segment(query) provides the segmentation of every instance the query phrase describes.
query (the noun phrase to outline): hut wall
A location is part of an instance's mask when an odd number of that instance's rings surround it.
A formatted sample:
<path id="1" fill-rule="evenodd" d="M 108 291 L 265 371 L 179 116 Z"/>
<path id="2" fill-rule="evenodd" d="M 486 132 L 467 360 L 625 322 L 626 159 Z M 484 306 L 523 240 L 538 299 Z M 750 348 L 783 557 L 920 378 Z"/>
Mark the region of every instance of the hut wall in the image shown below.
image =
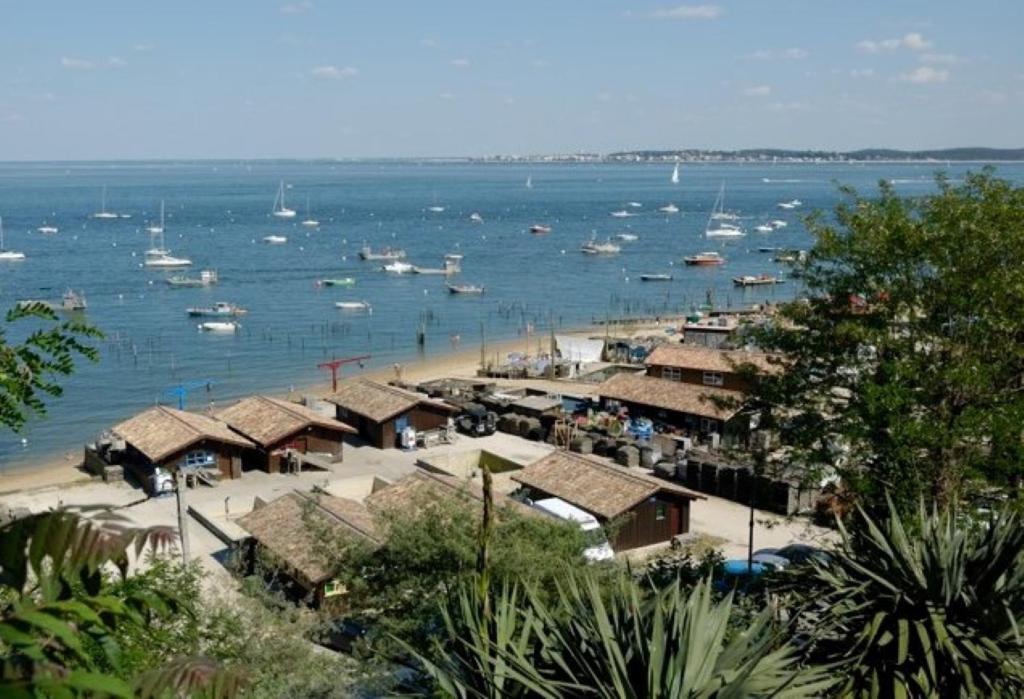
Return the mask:
<path id="1" fill-rule="evenodd" d="M 661 494 L 642 502 L 625 515 L 623 523 L 615 533 L 612 542 L 613 550 L 620 551 L 641 547 L 666 541 L 679 534 L 688 532 L 690 523 L 689 500 L 685 498 L 675 498 Z"/>

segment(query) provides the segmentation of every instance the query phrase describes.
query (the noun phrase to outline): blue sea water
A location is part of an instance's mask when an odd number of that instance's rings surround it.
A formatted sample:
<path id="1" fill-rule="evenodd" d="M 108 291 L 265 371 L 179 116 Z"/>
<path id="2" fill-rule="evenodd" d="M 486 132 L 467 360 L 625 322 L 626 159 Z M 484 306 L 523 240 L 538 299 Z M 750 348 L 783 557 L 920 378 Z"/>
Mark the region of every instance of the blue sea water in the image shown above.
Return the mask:
<path id="1" fill-rule="evenodd" d="M 32 419 L 22 434 L 0 434 L 0 465 L 28 466 L 45 456 L 74 451 L 111 424 L 155 402 L 176 403 L 166 389 L 183 382 L 211 379 L 213 388 L 189 395 L 191 408 L 257 391 L 280 391 L 329 379 L 315 364 L 333 357 L 370 354 L 369 368 L 415 357 L 417 327 L 427 324 L 427 355 L 451 351 L 450 336 L 460 334 L 463 350 L 478 346 L 481 324 L 489 341 L 517 336 L 526 325 L 571 327 L 608 317 L 683 312 L 712 293 L 718 306 L 783 300 L 798 291 L 798 282 L 743 291 L 732 287 L 732 276 L 780 271 L 759 245 L 805 248 L 811 244 L 800 217 L 815 209 L 829 209 L 838 201 L 837 182 L 869 191 L 883 178 L 909 196 L 933 191 L 935 164 L 696 164 L 683 166 L 680 185 L 669 183 L 670 167 L 659 165 L 577 164 L 530 165 L 402 162 L 206 162 L 0 163 L 0 209 L 8 248 L 26 253 L 26 261 L 0 263 L 0 306 L 7 308 L 23 298 L 58 300 L 67 288 L 84 291 L 89 303 L 86 318 L 105 332 L 98 364 L 85 363 L 64 383 L 65 395 L 49 402 L 47 417 Z M 445 252 L 464 254 L 461 282 L 487 286 L 480 298 L 446 294 L 441 277 L 384 274 L 378 264 L 357 259 L 362 243 L 402 246 L 415 265 L 440 266 Z M 220 285 L 203 289 L 174 289 L 163 282 L 168 273 L 142 268 L 143 253 L 151 244 L 144 227 L 159 217 L 160 200 L 166 201 L 166 243 L 175 255 L 193 259 L 190 276 L 207 267 L 219 271 Z M 225 300 L 249 309 L 236 335 L 201 334 L 184 309 Z M 724 181 L 727 209 L 741 214 L 746 238 L 711 242 L 703 236 L 708 213 Z M 600 239 L 624 232 L 639 236 L 614 257 L 590 257 L 578 249 L 593 233 Z M 717 249 L 729 260 L 720 268 L 685 268 L 682 256 Z M 287 202 L 299 215 L 285 222 L 270 215 L 280 180 L 287 182 Z M 373 314 L 346 313 L 333 307 L 337 300 L 368 300 Z M 131 219 L 95 220 L 104 186 L 109 210 L 131 214 Z M 355 288 L 317 288 L 316 279 L 355 276 Z M 787 219 L 789 226 L 769 234 L 755 233 L 754 226 L 772 219 Z M 1000 165 L 1000 176 L 1024 182 L 1024 164 Z M 640 273 L 672 273 L 671 283 L 641 283 Z M 302 228 L 307 196 L 320 229 Z M 978 165 L 955 164 L 944 171 L 955 180 Z M 534 222 L 553 226 L 549 236 L 532 236 L 527 230 Z M 260 240 L 269 233 L 288 236 L 286 245 L 266 245 Z M 777 202 L 802 199 L 801 209 L 784 212 Z M 61 229 L 50 237 L 35 230 L 45 222 Z M 656 210 L 672 202 L 682 213 L 668 216 Z M 624 208 L 637 214 L 624 220 L 609 213 Z M 470 222 L 471 212 L 479 212 L 485 222 Z"/>

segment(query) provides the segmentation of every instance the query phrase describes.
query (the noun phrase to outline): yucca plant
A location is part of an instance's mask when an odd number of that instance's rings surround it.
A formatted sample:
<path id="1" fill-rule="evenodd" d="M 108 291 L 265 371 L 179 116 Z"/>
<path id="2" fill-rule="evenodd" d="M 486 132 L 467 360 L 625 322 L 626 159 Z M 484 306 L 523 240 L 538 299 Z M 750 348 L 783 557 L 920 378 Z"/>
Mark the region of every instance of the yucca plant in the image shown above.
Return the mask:
<path id="1" fill-rule="evenodd" d="M 686 593 L 678 585 L 656 592 L 625 578 L 605 589 L 588 573 L 567 574 L 551 602 L 531 590 L 518 602 L 518 593 L 506 587 L 493 594 L 494 617 L 484 638 L 471 630 L 479 627 L 479 587 L 464 586 L 445 615 L 445 643 L 438 648 L 441 659 L 423 662 L 443 695 L 461 697 L 600 697 L 618 699 L 673 697 L 781 697 L 791 699 L 820 696 L 833 682 L 823 672 L 800 667 L 795 649 L 781 642 L 764 614 L 740 632 L 727 639 L 732 596 L 715 603 L 708 583 L 702 582 Z"/>
<path id="2" fill-rule="evenodd" d="M 17 519 L 0 527 L 0 693 L 5 697 L 150 696 L 209 694 L 226 697 L 238 691 L 238 680 L 202 659 L 183 659 L 140 679 L 135 687 L 112 673 L 121 663 L 116 631 L 123 625 L 145 625 L 156 616 L 174 614 L 180 609 L 173 597 L 144 589 L 117 597 L 104 588 L 104 576 L 118 571 L 125 576 L 131 554 L 137 558 L 146 548 L 165 549 L 175 541 L 175 533 L 168 527 L 141 529 L 125 526 L 121 518 L 106 512 L 94 512 L 91 519 L 72 511 L 60 510 Z"/>
<path id="3" fill-rule="evenodd" d="M 1024 647 L 1018 625 L 1024 612 L 1024 530 L 1018 517 L 1004 511 L 989 521 L 972 525 L 954 511 L 939 512 L 920 506 L 904 521 L 890 502 L 888 518 L 879 523 L 862 510 L 849 529 L 839 524 L 842 537 L 828 564 L 815 563 L 792 572 L 781 586 L 797 604 L 795 618 L 811 640 L 811 655 L 815 660 L 842 664 L 844 679 L 841 696 L 979 697 L 1024 695 Z"/>

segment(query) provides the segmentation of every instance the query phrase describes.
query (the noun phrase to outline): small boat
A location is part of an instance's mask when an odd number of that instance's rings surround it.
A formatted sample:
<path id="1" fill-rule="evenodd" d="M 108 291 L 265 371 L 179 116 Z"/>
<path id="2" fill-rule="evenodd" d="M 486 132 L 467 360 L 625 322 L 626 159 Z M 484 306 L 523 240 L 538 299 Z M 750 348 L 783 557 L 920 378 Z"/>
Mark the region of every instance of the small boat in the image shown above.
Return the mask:
<path id="1" fill-rule="evenodd" d="M 218 276 L 216 270 L 202 270 L 199 277 L 189 277 L 185 275 L 174 275 L 167 278 L 166 281 L 169 286 L 180 288 L 194 288 L 211 286 L 218 283 Z"/>
<path id="2" fill-rule="evenodd" d="M 770 253 L 780 251 L 782 250 L 782 248 L 770 246 L 762 246 L 758 248 L 758 252 L 765 253 Z"/>
<path id="3" fill-rule="evenodd" d="M 667 205 L 659 208 L 659 211 L 669 214 L 675 214 L 679 212 L 679 208 L 675 205 L 671 203 Z"/>
<path id="4" fill-rule="evenodd" d="M 722 223 L 714 227 L 707 228 L 705 232 L 706 237 L 735 238 L 742 237 L 746 235 L 744 231 L 738 226 L 734 224 Z"/>
<path id="5" fill-rule="evenodd" d="M 107 211 L 106 208 L 106 186 L 103 186 L 101 192 L 101 208 L 99 212 L 92 214 L 92 218 L 97 219 L 104 220 L 117 219 L 119 214 Z"/>
<path id="6" fill-rule="evenodd" d="M 776 229 L 772 225 L 768 224 L 762 224 L 755 227 L 755 231 L 762 233 L 769 233 L 774 231 Z"/>
<path id="7" fill-rule="evenodd" d="M 628 233 L 620 233 L 615 236 L 616 239 L 627 242 L 630 242 L 638 240 L 638 236 L 636 234 Z"/>
<path id="8" fill-rule="evenodd" d="M 724 264 L 725 260 L 719 253 L 711 251 L 709 252 L 704 252 L 689 256 L 683 258 L 684 263 L 689 266 L 715 266 Z"/>
<path id="9" fill-rule="evenodd" d="M 778 255 L 774 259 L 775 262 L 792 264 L 793 263 L 800 262 L 806 259 L 807 253 L 803 250 L 784 250 L 780 249 Z"/>
<path id="10" fill-rule="evenodd" d="M 84 292 L 76 292 L 69 289 L 62 295 L 61 306 L 61 310 L 68 312 L 80 312 L 87 310 L 87 303 Z"/>
<path id="11" fill-rule="evenodd" d="M 478 223 L 482 223 L 483 219 L 481 215 L 476 212 L 470 213 L 469 219 L 471 222 Z"/>
<path id="12" fill-rule="evenodd" d="M 373 309 L 367 301 L 340 301 L 335 303 L 336 309 L 351 311 L 369 311 Z"/>
<path id="13" fill-rule="evenodd" d="M 226 302 L 217 302 L 211 307 L 191 307 L 187 309 L 188 315 L 194 317 L 233 317 L 246 314 L 247 310 L 236 305 Z"/>
<path id="14" fill-rule="evenodd" d="M 264 243 L 270 244 L 277 245 L 286 243 L 288 239 L 286 236 L 272 234 L 266 236 L 262 239 Z"/>
<path id="15" fill-rule="evenodd" d="M 279 184 L 279 188 L 275 198 L 272 214 L 276 217 L 281 218 L 294 218 L 296 214 L 295 210 L 290 209 L 285 206 L 285 186 L 282 179 Z"/>
<path id="16" fill-rule="evenodd" d="M 445 207 L 436 205 L 427 207 L 427 211 L 434 213 L 441 213 L 445 211 Z"/>
<path id="17" fill-rule="evenodd" d="M 146 252 L 146 258 L 144 262 L 144 266 L 154 268 L 174 269 L 191 266 L 193 262 L 189 259 L 175 257 L 164 251 L 151 250 Z"/>
<path id="18" fill-rule="evenodd" d="M 642 208 L 643 204 L 639 202 L 631 201 L 632 202 L 627 202 L 627 206 L 633 208 Z"/>
<path id="19" fill-rule="evenodd" d="M 669 274 L 657 273 L 652 274 L 641 274 L 640 277 L 641 281 L 653 282 L 662 281 L 673 281 L 673 276 Z"/>
<path id="20" fill-rule="evenodd" d="M 444 266 L 440 268 L 430 268 L 413 266 L 411 271 L 417 274 L 426 275 L 442 275 L 447 276 L 459 273 L 461 271 L 459 261 L 446 256 Z"/>
<path id="21" fill-rule="evenodd" d="M 619 246 L 609 240 L 602 243 L 597 243 L 593 237 L 582 245 L 580 250 L 585 254 L 596 255 L 613 255 L 618 253 L 622 250 Z"/>
<path id="22" fill-rule="evenodd" d="M 446 253 L 444 257 L 445 261 L 452 261 L 456 263 L 460 263 L 464 259 L 464 255 L 460 253 Z"/>
<path id="23" fill-rule="evenodd" d="M 790 210 L 795 209 L 802 205 L 802 201 L 796 199 L 786 202 L 781 202 L 777 204 L 778 207 L 783 209 Z"/>
<path id="24" fill-rule="evenodd" d="M 737 226 L 730 223 L 721 223 L 715 224 L 712 222 L 734 220 L 738 217 L 734 214 L 725 212 L 724 205 L 725 184 L 722 182 L 718 195 L 714 204 L 707 223 L 705 233 L 706 237 L 740 237 L 746 234 Z"/>
<path id="25" fill-rule="evenodd" d="M 528 176 L 525 183 L 525 187 L 528 189 L 532 189 L 533 185 L 532 184 L 532 175 L 528 175 Z"/>
<path id="26" fill-rule="evenodd" d="M 384 261 L 405 259 L 406 255 L 404 249 L 387 247 L 383 248 L 378 252 L 374 252 L 369 246 L 364 246 L 360 249 L 359 256 L 362 260 L 369 261 Z"/>
<path id="27" fill-rule="evenodd" d="M 669 181 L 673 184 L 679 184 L 679 164 L 680 163 L 676 162 L 671 176 Z"/>
<path id="28" fill-rule="evenodd" d="M 785 228 L 788 224 L 785 220 L 777 220 L 770 221 L 770 225 L 771 225 L 775 228 Z"/>
<path id="29" fill-rule="evenodd" d="M 55 234 L 59 232 L 59 230 L 56 226 L 44 225 L 38 227 L 37 232 L 44 234 Z"/>
<path id="30" fill-rule="evenodd" d="M 485 287 L 468 284 L 457 285 L 447 284 L 445 286 L 451 294 L 481 295 L 485 293 Z"/>
<path id="31" fill-rule="evenodd" d="M 536 235 L 541 235 L 550 233 L 552 230 L 550 226 L 538 224 L 530 225 L 529 232 Z"/>
<path id="32" fill-rule="evenodd" d="M 331 287 L 338 286 L 350 287 L 355 285 L 356 281 L 354 278 L 348 277 L 343 278 L 327 279 L 318 280 L 317 284 L 321 286 Z"/>
<path id="33" fill-rule="evenodd" d="M 162 234 L 164 231 L 164 202 L 162 199 L 160 207 L 160 222 L 159 226 L 155 225 L 151 225 L 146 228 L 146 231 L 152 234 Z"/>
<path id="34" fill-rule="evenodd" d="M 235 333 L 241 327 L 239 323 L 232 321 L 208 321 L 197 324 L 198 329 L 203 332 L 222 333 Z"/>
<path id="35" fill-rule="evenodd" d="M 613 217 L 620 218 L 633 217 L 635 214 L 626 210 L 617 210 L 619 211 L 614 211 L 609 214 Z"/>
<path id="36" fill-rule="evenodd" d="M 412 264 L 399 260 L 395 260 L 383 266 L 381 269 L 385 272 L 397 274 L 403 274 L 411 272 L 415 269 Z"/>
<path id="37" fill-rule="evenodd" d="M 313 228 L 320 226 L 320 222 L 310 216 L 310 202 L 309 197 L 307 197 L 306 206 L 306 219 L 301 222 L 302 226 Z"/>
<path id="38" fill-rule="evenodd" d="M 773 285 L 782 283 L 785 281 L 767 274 L 762 274 L 758 275 L 745 275 L 732 278 L 735 286 L 745 287 L 768 285 Z"/>
<path id="39" fill-rule="evenodd" d="M 118 213 L 118 218 L 121 219 L 131 219 L 131 214 L 123 213 L 119 214 Z"/>
<path id="40" fill-rule="evenodd" d="M 4 243 L 4 238 L 2 217 L 0 217 L 0 261 L 20 261 L 26 259 L 26 255 L 21 252 L 11 251 L 6 249 Z"/>

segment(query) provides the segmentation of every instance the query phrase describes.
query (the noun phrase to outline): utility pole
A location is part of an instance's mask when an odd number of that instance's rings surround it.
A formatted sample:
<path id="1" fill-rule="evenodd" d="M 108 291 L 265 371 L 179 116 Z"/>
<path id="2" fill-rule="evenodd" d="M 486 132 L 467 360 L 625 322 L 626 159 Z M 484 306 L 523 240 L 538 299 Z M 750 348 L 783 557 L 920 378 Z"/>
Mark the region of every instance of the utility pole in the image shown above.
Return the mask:
<path id="1" fill-rule="evenodd" d="M 187 490 L 186 477 L 180 465 L 174 472 L 176 489 L 177 509 L 178 524 L 183 562 L 186 566 L 190 559 L 190 541 L 187 523 Z"/>
<path id="2" fill-rule="evenodd" d="M 338 359 L 317 364 L 317 368 L 322 369 L 330 369 L 332 377 L 332 392 L 337 392 L 337 381 L 339 372 L 342 366 L 349 363 L 358 362 L 360 367 L 363 366 L 362 362 L 371 358 L 371 355 L 363 355 Z"/>

